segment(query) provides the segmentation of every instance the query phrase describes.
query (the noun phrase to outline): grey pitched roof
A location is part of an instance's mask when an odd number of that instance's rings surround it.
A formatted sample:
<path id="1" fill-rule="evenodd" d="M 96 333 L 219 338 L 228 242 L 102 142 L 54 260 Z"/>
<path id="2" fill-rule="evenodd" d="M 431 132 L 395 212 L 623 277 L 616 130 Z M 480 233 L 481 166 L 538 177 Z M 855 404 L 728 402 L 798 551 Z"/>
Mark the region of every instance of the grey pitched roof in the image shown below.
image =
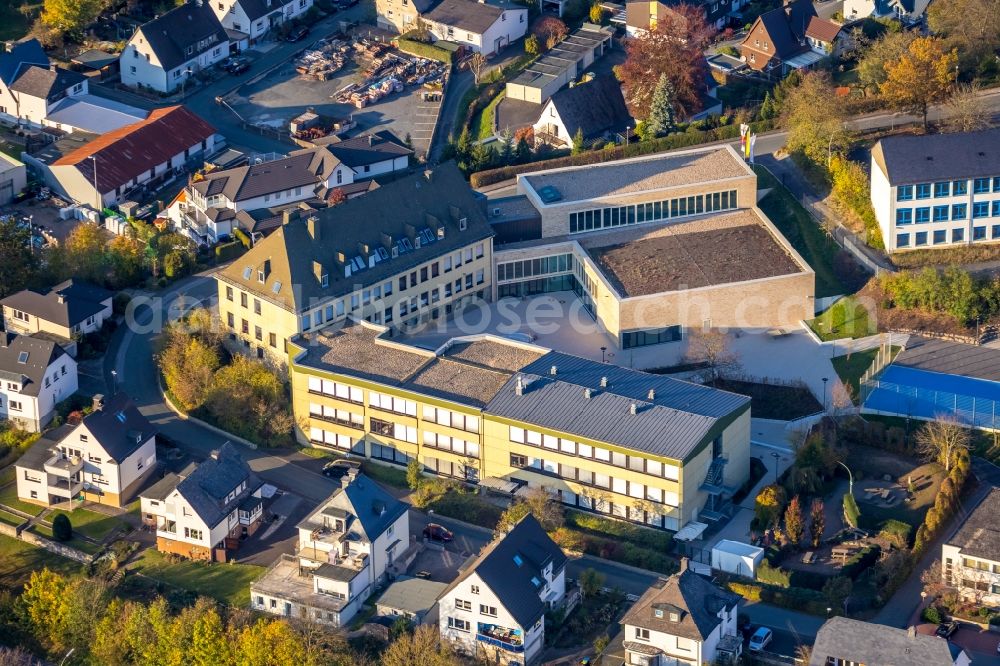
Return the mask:
<path id="1" fill-rule="evenodd" d="M 53 455 L 53 451 L 58 447 L 59 443 L 76 428 L 70 424 L 65 424 L 46 432 L 17 459 L 16 466 L 43 472 L 45 462 Z"/>
<path id="2" fill-rule="evenodd" d="M 841 617 L 835 617 L 826 621 L 818 631 L 809 666 L 825 666 L 830 658 L 876 666 L 951 666 L 955 663 L 949 648 L 949 642 L 936 637 L 914 633 L 910 634 L 908 630 Z"/>
<path id="3" fill-rule="evenodd" d="M 207 2 L 189 2 L 173 9 L 141 26 L 132 40 L 136 40 L 141 33 L 160 61 L 162 69 L 169 71 L 192 59 L 197 55 L 228 42 L 228 37 L 221 23 Z M 213 38 L 200 50 L 196 47 L 201 41 Z M 184 52 L 189 47 L 194 47 L 193 52 L 189 55 Z"/>
<path id="4" fill-rule="evenodd" d="M 558 91 L 551 99 L 570 136 L 575 136 L 577 131 L 581 131 L 586 141 L 603 135 L 608 132 L 618 132 L 634 124 L 626 106 L 620 85 L 612 76 L 601 76 L 588 83 L 581 84 Z"/>
<path id="5" fill-rule="evenodd" d="M 286 158 L 258 164 L 213 172 L 192 184 L 192 188 L 206 196 L 222 195 L 231 201 L 241 201 L 298 187 L 316 187 L 319 175 L 311 166 L 315 152 L 323 149 L 313 149 L 308 151 L 298 152 Z"/>
<path id="6" fill-rule="evenodd" d="M 504 607 L 523 628 L 530 628 L 545 613 L 545 605 L 539 594 L 539 588 L 532 583 L 532 577 L 544 581 L 541 572 L 551 562 L 553 575 L 565 566 L 567 558 L 561 549 L 548 535 L 530 512 L 516 524 L 508 533 L 488 544 L 472 562 L 449 587 L 445 594 L 474 572 L 490 588 Z"/>
<path id="7" fill-rule="evenodd" d="M 307 517 L 299 523 L 299 527 L 309 529 L 318 524 L 316 518 L 325 511 L 333 510 L 348 518 L 347 532 L 355 532 L 368 541 L 373 542 L 391 525 L 408 510 L 409 505 L 396 499 L 364 474 L 358 474 L 346 487 L 335 490 L 331 497 L 321 504 Z"/>
<path id="8" fill-rule="evenodd" d="M 29 66 L 23 70 L 10 87 L 14 91 L 33 97 L 47 100 L 51 100 L 61 95 L 69 88 L 87 79 L 78 72 L 61 68 L 51 68 L 36 66 Z"/>
<path id="9" fill-rule="evenodd" d="M 1000 128 L 973 132 L 911 136 L 895 136 L 882 138 L 872 149 L 872 158 L 886 175 L 891 185 L 923 183 L 942 180 L 990 177 L 1000 174 Z"/>
<path id="10" fill-rule="evenodd" d="M 107 401 L 102 408 L 93 411 L 83 419 L 82 424 L 86 426 L 111 458 L 116 462 L 120 463 L 133 453 L 157 431 L 139 411 L 131 399 L 124 393 L 120 392 Z"/>
<path id="11" fill-rule="evenodd" d="M 721 622 L 718 614 L 722 609 L 733 610 L 737 605 L 739 597 L 717 587 L 709 581 L 689 569 L 665 579 L 660 579 L 644 593 L 623 618 L 621 623 L 699 641 L 705 640 Z M 679 613 L 679 621 L 673 622 L 670 618 L 671 609 Z M 661 617 L 657 617 L 656 610 L 662 610 Z"/>
<path id="12" fill-rule="evenodd" d="M 911 336 L 903 350 L 893 360 L 893 365 L 940 373 L 966 376 L 991 381 L 1000 381 L 1000 350 L 988 347 L 917 336 Z"/>
<path id="13" fill-rule="evenodd" d="M 189 504 L 198 516 L 210 527 L 214 527 L 227 517 L 244 499 L 260 488 L 262 482 L 250 469 L 232 443 L 226 442 L 214 456 L 199 464 L 192 472 L 177 483 L 176 489 Z M 226 496 L 245 480 L 248 487 L 229 502 L 225 502 Z"/>
<path id="14" fill-rule="evenodd" d="M 504 10 L 502 8 L 485 3 L 472 0 L 443 0 L 423 17 L 428 20 L 476 34 L 483 34 L 499 19 Z"/>
<path id="15" fill-rule="evenodd" d="M 1000 488 L 993 488 L 990 492 L 971 513 L 956 534 L 947 542 L 951 545 L 961 547 L 963 555 L 996 561 L 1000 560 Z"/>
<path id="16" fill-rule="evenodd" d="M 387 130 L 377 132 L 323 145 L 325 149 L 343 163 L 354 169 L 390 159 L 412 155 L 414 151 L 401 142 L 397 137 Z"/>
<path id="17" fill-rule="evenodd" d="M 748 397 L 704 386 L 551 351 L 522 370 L 508 381 L 484 409 L 485 413 L 527 423 L 680 461 L 696 452 L 708 437 L 715 434 L 720 421 L 726 422 L 749 408 L 750 401 Z M 524 384 L 522 395 L 517 394 L 518 377 Z M 607 378 L 607 388 L 599 386 L 603 377 Z M 632 404 L 636 405 L 636 414 L 631 414 Z M 557 371 L 555 377 L 550 372 L 554 365 Z M 591 390 L 589 399 L 585 394 L 586 389 Z"/>
<path id="18" fill-rule="evenodd" d="M 62 347 L 53 341 L 24 335 L 14 335 L 0 331 L 0 376 L 3 380 L 22 382 L 20 394 L 36 398 L 40 391 L 46 371 L 55 362 L 66 354 Z"/>
<path id="19" fill-rule="evenodd" d="M 15 293 L 0 301 L 1 305 L 20 310 L 40 319 L 62 326 L 71 327 L 102 311 L 106 306 L 102 302 L 113 297 L 111 291 L 77 280 L 71 279 L 50 288 L 36 291 L 28 289 Z"/>
<path id="20" fill-rule="evenodd" d="M 413 174 L 387 184 L 363 196 L 351 199 L 337 206 L 316 212 L 318 237 L 312 238 L 307 220 L 293 221 L 283 225 L 217 275 L 222 280 L 296 312 L 371 284 L 377 283 L 451 251 L 490 237 L 493 233 L 478 197 L 452 161 L 428 171 Z M 348 264 L 359 255 L 359 242 L 367 245 L 372 253 L 379 249 L 387 252 L 387 257 L 348 275 L 337 254 L 342 252 Z M 408 236 L 409 229 L 430 231 L 430 241 L 416 248 Z M 405 241 L 412 249 L 405 248 L 394 259 L 386 249 L 387 238 L 396 247 Z M 314 272 L 314 261 L 330 276 L 328 286 L 324 288 Z M 258 282 L 257 270 L 266 268 L 265 283 Z M 466 230 L 459 229 L 462 218 L 466 221 Z M 438 227 L 442 237 L 431 226 Z M 249 266 L 249 277 L 243 277 Z"/>
<path id="21" fill-rule="evenodd" d="M 0 81 L 9 86 L 13 83 L 24 67 L 35 65 L 47 68 L 49 64 L 49 60 L 40 43 L 37 39 L 31 39 L 17 44 L 9 51 L 0 51 Z"/>

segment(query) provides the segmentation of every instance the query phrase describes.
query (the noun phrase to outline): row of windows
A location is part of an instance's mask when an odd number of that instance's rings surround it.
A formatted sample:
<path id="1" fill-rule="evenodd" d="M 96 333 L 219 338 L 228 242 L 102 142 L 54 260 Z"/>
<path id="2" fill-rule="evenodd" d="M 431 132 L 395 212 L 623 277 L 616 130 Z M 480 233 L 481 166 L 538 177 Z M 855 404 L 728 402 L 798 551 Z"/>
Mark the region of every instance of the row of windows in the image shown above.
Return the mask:
<path id="1" fill-rule="evenodd" d="M 370 431 L 372 434 L 390 437 L 413 444 L 417 444 L 417 428 L 413 426 L 408 426 L 371 417 L 370 422 Z"/>
<path id="2" fill-rule="evenodd" d="M 572 270 L 574 258 L 571 253 L 545 257 L 497 264 L 497 281 L 500 282 L 570 271 Z"/>
<path id="3" fill-rule="evenodd" d="M 373 444 L 371 446 L 371 457 L 380 460 L 403 466 L 408 465 L 412 457 L 390 445 L 384 444 Z"/>
<path id="4" fill-rule="evenodd" d="M 363 404 L 363 394 L 362 389 L 345 384 L 329 380 L 325 380 L 315 377 L 308 377 L 308 389 L 310 393 L 318 394 L 322 394 L 351 402 L 359 405 Z"/>
<path id="5" fill-rule="evenodd" d="M 462 463 L 448 461 L 426 456 L 422 459 L 425 470 L 433 472 L 438 475 L 454 478 L 473 483 L 479 482 L 479 469 L 474 465 L 466 465 Z"/>
<path id="6" fill-rule="evenodd" d="M 965 226 L 950 230 L 951 241 L 948 240 L 949 230 L 943 229 L 935 230 L 930 234 L 926 231 L 917 232 L 913 234 L 907 233 L 900 233 L 896 235 L 896 247 L 909 247 L 912 239 L 913 246 L 919 247 L 928 245 L 929 239 L 933 245 L 960 242 L 965 242 Z M 1000 240 L 1000 223 L 990 227 L 982 226 L 973 227 L 972 241 L 988 240 Z"/>
<path id="7" fill-rule="evenodd" d="M 897 186 L 896 201 L 907 201 L 915 199 L 931 199 L 933 187 L 933 196 L 937 198 L 951 196 L 960 196 L 968 193 L 969 180 L 956 180 L 948 181 Z M 991 192 L 1000 192 L 1000 177 L 987 178 L 977 178 L 973 180 L 973 193 L 979 194 Z"/>
<path id="8" fill-rule="evenodd" d="M 992 571 L 994 573 L 1000 574 L 1000 564 L 993 563 L 981 560 L 972 559 L 967 557 L 962 557 L 962 563 L 964 567 L 986 571 Z"/>
<path id="9" fill-rule="evenodd" d="M 905 225 L 914 223 L 943 222 L 951 220 L 965 220 L 968 216 L 968 204 L 941 205 L 932 207 L 904 208 L 896 209 L 896 225 Z M 980 219 L 992 216 L 1000 218 L 1000 200 L 975 202 L 972 208 L 972 219 Z"/>
<path id="10" fill-rule="evenodd" d="M 333 407 L 320 405 L 315 403 L 310 403 L 310 417 L 349 427 L 363 429 L 364 425 L 364 416 L 360 414 L 341 409 L 337 409 Z"/>
<path id="11" fill-rule="evenodd" d="M 473 433 L 480 433 L 480 422 L 479 417 L 445 409 L 425 405 L 422 409 L 423 420 Z"/>
<path id="12" fill-rule="evenodd" d="M 514 426 L 509 426 L 509 441 L 557 451 L 564 454 L 605 462 L 617 467 L 672 480 L 679 480 L 679 470 L 677 466 L 663 463 L 638 456 L 628 455 L 610 450 L 544 434 Z"/>
<path id="13" fill-rule="evenodd" d="M 679 522 L 678 518 L 667 516 L 637 500 L 630 502 L 616 502 L 603 497 L 592 497 L 585 494 L 577 494 L 567 491 L 557 491 L 555 496 L 558 501 L 569 506 L 607 515 L 652 527 L 661 528 L 675 531 L 679 529 Z"/>
<path id="14" fill-rule="evenodd" d="M 413 416 L 417 416 L 417 402 L 373 391 L 369 391 L 369 406 L 404 415 Z"/>
<path id="15" fill-rule="evenodd" d="M 577 233 L 599 229 L 645 223 L 717 211 L 730 210 L 737 208 L 737 190 L 726 191 L 634 205 L 598 208 L 574 213 L 570 213 L 570 233 Z"/>
<path id="16" fill-rule="evenodd" d="M 362 455 L 364 455 L 364 440 L 328 431 L 315 427 L 310 427 L 310 440 L 315 443 Z"/>
<path id="17" fill-rule="evenodd" d="M 471 458 L 480 458 L 480 447 L 478 442 L 471 442 L 436 433 L 425 431 L 423 434 L 423 444 L 428 447 L 453 452 L 457 454 Z"/>
<path id="18" fill-rule="evenodd" d="M 646 500 L 675 507 L 679 506 L 679 497 L 677 493 L 635 482 L 563 464 L 550 460 L 517 454 L 510 454 L 510 466 L 546 474 L 586 485 L 604 489 L 639 500 Z"/>
<path id="19" fill-rule="evenodd" d="M 678 341 L 682 339 L 682 327 L 679 325 L 675 325 L 664 328 L 622 332 L 622 343 L 623 349 L 627 349 L 658 344 Z"/>

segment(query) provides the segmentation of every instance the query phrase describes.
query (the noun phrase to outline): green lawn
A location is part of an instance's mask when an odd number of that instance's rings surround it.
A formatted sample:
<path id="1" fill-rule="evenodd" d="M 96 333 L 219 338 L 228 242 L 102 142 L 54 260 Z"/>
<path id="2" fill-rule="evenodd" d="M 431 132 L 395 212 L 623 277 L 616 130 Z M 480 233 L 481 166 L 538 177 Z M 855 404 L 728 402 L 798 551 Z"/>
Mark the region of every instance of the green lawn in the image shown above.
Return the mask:
<path id="1" fill-rule="evenodd" d="M 829 308 L 814 319 L 807 323 L 821 340 L 827 341 L 845 338 L 858 339 L 877 333 L 875 322 L 871 317 L 867 308 L 852 297 L 845 297 L 837 301 Z"/>
<path id="2" fill-rule="evenodd" d="M 0 510 L 0 522 L 13 526 L 17 526 L 25 522 L 25 519 L 21 517 L 3 510 Z"/>
<path id="3" fill-rule="evenodd" d="M 44 508 L 40 506 L 21 501 L 17 496 L 17 492 L 16 483 L 12 483 L 0 490 L 0 504 L 7 506 L 7 507 L 19 510 L 31 515 L 35 516 L 41 513 Z"/>
<path id="4" fill-rule="evenodd" d="M 264 573 L 265 569 L 259 566 L 232 564 L 196 562 L 186 560 L 175 563 L 169 562 L 164 555 L 150 547 L 136 562 L 135 570 L 143 575 L 186 590 L 210 597 L 235 607 L 247 607 L 250 600 L 249 585 Z"/>
<path id="5" fill-rule="evenodd" d="M 57 514 L 64 514 L 68 516 L 74 530 L 97 541 L 103 541 L 108 534 L 124 525 L 123 521 L 117 518 L 81 508 L 77 508 L 72 511 L 57 510 L 45 517 L 50 523 Z"/>
<path id="6" fill-rule="evenodd" d="M 505 92 L 501 91 L 482 111 L 473 118 L 472 125 L 469 132 L 474 140 L 482 140 L 490 138 L 494 136 L 494 120 L 498 104 L 505 98 Z"/>
<path id="7" fill-rule="evenodd" d="M 13 538 L 0 535 L 0 585 L 12 588 L 18 588 L 27 582 L 32 572 L 46 567 L 51 570 L 66 574 L 78 573 L 81 567 L 77 562 L 61 557 L 43 549 Z"/>
<path id="8" fill-rule="evenodd" d="M 878 348 L 836 357 L 831 360 L 833 366 L 842 382 L 850 388 L 852 398 L 857 402 L 859 395 L 859 383 L 861 377 L 874 361 L 878 352 Z M 901 348 L 893 345 L 890 352 L 893 357 Z"/>
<path id="9" fill-rule="evenodd" d="M 816 297 L 822 297 L 850 293 L 854 291 L 838 277 L 834 265 L 835 259 L 840 250 L 836 243 L 812 218 L 796 199 L 783 187 L 777 186 L 758 203 L 761 209 L 801 255 L 815 272 L 816 278 Z"/>
<path id="10" fill-rule="evenodd" d="M 30 27 L 30 20 L 20 12 L 21 2 L 13 0 L 0 0 L 0 40 L 16 40 L 26 35 Z M 41 9 L 41 3 L 28 3 L 30 7 L 37 9 Z"/>
<path id="11" fill-rule="evenodd" d="M 67 546 L 91 555 L 98 553 L 102 548 L 98 545 L 80 538 L 75 537 L 64 543 Z M 56 541 L 53 535 L 52 528 L 39 522 L 32 526 L 30 531 L 51 540 Z"/>
<path id="12" fill-rule="evenodd" d="M 404 489 L 409 488 L 406 476 L 406 472 L 405 468 L 380 463 L 368 460 L 364 460 L 361 464 L 361 471 L 367 476 L 382 484 Z"/>

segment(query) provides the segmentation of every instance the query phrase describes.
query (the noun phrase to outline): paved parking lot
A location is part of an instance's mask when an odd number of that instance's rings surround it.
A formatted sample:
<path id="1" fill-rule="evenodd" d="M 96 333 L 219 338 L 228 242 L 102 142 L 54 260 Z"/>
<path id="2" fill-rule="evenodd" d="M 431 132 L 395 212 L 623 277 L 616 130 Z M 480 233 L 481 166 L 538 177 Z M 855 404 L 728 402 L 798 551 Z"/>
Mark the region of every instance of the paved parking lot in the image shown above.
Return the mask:
<path id="1" fill-rule="evenodd" d="M 420 86 L 412 86 L 385 98 L 373 105 L 360 110 L 349 104 L 336 103 L 332 98 L 335 93 L 350 84 L 361 80 L 361 73 L 356 63 L 350 62 L 335 77 L 327 81 L 306 80 L 296 73 L 294 61 L 290 61 L 256 83 L 245 85 L 227 99 L 232 108 L 249 123 L 286 130 L 290 120 L 310 108 L 321 114 L 338 118 L 353 116 L 359 125 L 351 134 L 388 129 L 402 140 L 409 134 L 418 155 L 424 154 L 429 146 L 439 102 L 423 102 L 421 93 L 425 90 Z"/>

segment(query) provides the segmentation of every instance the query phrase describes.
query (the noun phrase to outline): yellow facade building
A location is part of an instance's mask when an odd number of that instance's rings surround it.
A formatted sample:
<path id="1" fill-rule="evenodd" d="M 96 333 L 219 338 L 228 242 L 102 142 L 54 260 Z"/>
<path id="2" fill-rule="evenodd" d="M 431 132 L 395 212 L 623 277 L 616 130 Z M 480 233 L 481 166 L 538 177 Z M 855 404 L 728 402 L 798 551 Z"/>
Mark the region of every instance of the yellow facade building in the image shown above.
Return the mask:
<path id="1" fill-rule="evenodd" d="M 304 215 L 286 212 L 283 225 L 217 275 L 220 321 L 225 331 L 248 351 L 284 363 L 287 342 L 296 335 L 343 321 L 349 316 L 405 330 L 455 313 L 477 298 L 490 299 L 492 279 L 492 231 L 481 205 L 455 165 L 451 163 L 389 183 L 362 197 Z"/>
<path id="2" fill-rule="evenodd" d="M 749 398 L 711 388 L 589 360 L 489 335 L 452 339 L 433 352 L 389 340 L 386 327 L 353 321 L 296 337 L 289 345 L 289 370 L 299 439 L 303 443 L 402 467 L 417 458 L 426 472 L 513 493 L 523 487 L 542 487 L 566 505 L 664 529 L 677 530 L 694 520 L 719 520 L 728 512 L 730 497 L 749 475 L 750 417 Z"/>

